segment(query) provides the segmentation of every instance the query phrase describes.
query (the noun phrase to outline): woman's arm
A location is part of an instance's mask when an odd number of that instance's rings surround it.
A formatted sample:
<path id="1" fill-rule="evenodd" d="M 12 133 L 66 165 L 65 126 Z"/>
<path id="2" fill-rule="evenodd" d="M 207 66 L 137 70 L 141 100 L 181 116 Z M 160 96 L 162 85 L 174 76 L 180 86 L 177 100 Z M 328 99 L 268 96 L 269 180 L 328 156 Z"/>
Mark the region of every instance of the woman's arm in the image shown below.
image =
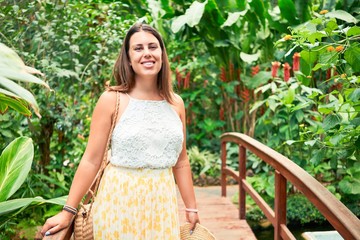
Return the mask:
<path id="1" fill-rule="evenodd" d="M 116 92 L 111 92 L 107 91 L 101 95 L 93 112 L 90 129 L 90 133 L 87 146 L 83 156 L 74 177 L 66 204 L 72 207 L 77 208 L 81 200 L 91 185 L 101 165 L 106 146 L 109 133 L 111 129 L 111 123 L 114 112 L 115 114 L 116 96 Z M 61 211 L 60 213 L 51 218 L 48 218 L 41 231 L 43 235 L 47 232 L 54 233 L 69 225 L 73 216 L 72 214 L 66 211 Z"/>
<path id="2" fill-rule="evenodd" d="M 180 193 L 186 208 L 191 209 L 195 209 L 197 208 L 192 178 L 192 174 L 189 161 L 187 154 L 186 147 L 186 123 L 185 108 L 184 103 L 180 96 L 176 95 L 176 102 L 175 106 L 178 113 L 183 124 L 183 132 L 184 136 L 183 147 L 176 164 L 173 168 L 173 171 Z M 192 230 L 199 221 L 198 213 L 194 212 L 190 212 L 186 211 L 186 217 L 187 221 L 191 223 L 191 228 Z"/>

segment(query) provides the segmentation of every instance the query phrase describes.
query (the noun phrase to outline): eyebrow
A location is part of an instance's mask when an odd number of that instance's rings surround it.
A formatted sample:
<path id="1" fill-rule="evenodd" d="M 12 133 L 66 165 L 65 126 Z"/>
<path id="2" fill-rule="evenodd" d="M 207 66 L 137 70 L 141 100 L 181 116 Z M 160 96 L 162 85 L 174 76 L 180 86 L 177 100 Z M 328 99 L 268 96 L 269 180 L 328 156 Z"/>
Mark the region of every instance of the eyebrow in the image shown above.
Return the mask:
<path id="1" fill-rule="evenodd" d="M 134 48 L 135 46 L 143 46 L 144 44 L 138 43 L 138 44 L 134 44 L 132 45 Z M 152 45 L 152 44 L 159 45 L 158 43 L 155 42 L 150 42 L 150 43 L 148 43 L 147 45 Z M 146 44 L 145 45 L 146 45 Z"/>

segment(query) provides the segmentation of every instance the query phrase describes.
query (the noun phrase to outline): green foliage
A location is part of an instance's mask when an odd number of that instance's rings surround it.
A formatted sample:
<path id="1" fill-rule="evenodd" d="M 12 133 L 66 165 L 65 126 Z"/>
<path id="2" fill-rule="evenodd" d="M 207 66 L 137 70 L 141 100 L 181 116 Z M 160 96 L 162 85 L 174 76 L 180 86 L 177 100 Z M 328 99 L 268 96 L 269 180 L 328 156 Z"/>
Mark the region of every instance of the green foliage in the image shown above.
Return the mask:
<path id="1" fill-rule="evenodd" d="M 172 70 L 174 74 L 175 84 L 175 91 L 179 93 L 184 100 L 186 109 L 187 137 L 187 146 L 197 145 L 201 149 L 215 149 L 219 144 L 218 138 L 222 132 L 221 129 L 225 124 L 223 120 L 218 117 L 213 117 L 219 115 L 219 105 L 221 104 L 222 98 L 220 89 L 221 81 L 217 80 L 213 73 L 219 70 L 213 63 L 203 43 L 199 43 L 199 37 L 195 37 L 188 41 L 181 41 L 172 34 L 168 36 L 168 43 L 167 47 Z"/>
<path id="2" fill-rule="evenodd" d="M 14 140 L 14 138 L 18 137 L 22 135 L 21 133 L 23 129 L 23 122 L 24 120 L 23 115 L 20 114 L 15 111 L 9 111 L 5 114 L 0 114 L 0 150 L 2 151 L 10 142 Z"/>
<path id="3" fill-rule="evenodd" d="M 49 200 L 67 194 L 71 180 L 74 174 L 74 168 L 78 163 L 84 151 L 87 137 L 89 130 L 91 112 L 99 95 L 104 91 L 106 82 L 111 81 L 112 68 L 126 31 L 134 22 L 137 17 L 130 13 L 129 7 L 120 2 L 108 3 L 92 1 L 75 1 L 67 2 L 44 0 L 46 1 L 0 1 L 1 24 L 0 29 L 0 41 L 13 48 L 26 64 L 38 68 L 46 77 L 46 81 L 54 92 L 45 91 L 34 84 L 25 86 L 32 95 L 36 95 L 36 101 L 41 110 L 41 119 L 28 118 L 26 121 L 6 115 L 1 116 L 1 144 L 18 135 L 32 135 L 35 145 L 35 160 L 29 175 L 25 182 L 11 198 L 26 199 L 19 205 L 21 209 L 14 212 L 8 212 L 2 216 L 1 220 L 0 232 L 10 235 L 15 231 L 22 231 L 26 224 L 20 224 L 20 219 L 34 219 L 35 223 L 30 226 L 43 224 L 43 216 L 55 213 L 52 206 L 38 205 L 49 201 L 36 196 L 40 195 Z M 18 82 L 17 75 L 7 75 Z M 5 103 L 2 97 L 1 104 Z"/>
<path id="4" fill-rule="evenodd" d="M 67 196 L 63 196 L 63 197 L 46 200 L 41 197 L 29 198 L 14 199 L 3 202 L 0 202 L 0 216 L 4 215 L 20 208 L 24 208 L 32 204 L 41 204 L 48 203 L 60 205 L 64 205 L 66 202 Z M 15 214 L 17 214 L 21 211 L 20 209 L 20 211 Z"/>
<path id="5" fill-rule="evenodd" d="M 6 200 L 18 190 L 21 185 L 22 185 L 30 170 L 33 158 L 34 152 L 34 147 L 30 138 L 25 137 L 21 137 L 16 139 L 7 146 L 2 153 L 0 157 L 0 203 Z"/>
<path id="6" fill-rule="evenodd" d="M 14 81 L 29 82 L 39 84 L 49 88 L 49 87 L 45 82 L 34 76 L 31 74 L 40 74 L 42 73 L 33 68 L 26 66 L 17 54 L 11 49 L 4 45 L 5 44 L 0 43 L 0 87 L 0 113 L 3 114 L 7 111 L 9 107 L 26 116 L 30 116 L 32 114 L 28 109 L 28 102 L 34 110 L 36 114 L 40 116 L 39 113 L 39 108 L 37 103 L 32 93 Z"/>
<path id="7" fill-rule="evenodd" d="M 275 196 L 275 190 L 274 192 L 275 184 L 275 178 L 273 173 L 269 172 L 267 174 L 261 173 L 263 174 L 257 174 L 253 176 L 249 177 L 247 177 L 247 181 L 251 184 L 256 191 L 261 194 L 265 194 L 271 198 L 274 198 Z"/>
<path id="8" fill-rule="evenodd" d="M 356 162 L 353 167 L 349 168 L 346 170 L 347 176 L 344 177 L 339 183 L 339 187 L 342 191 L 343 193 L 347 194 L 356 195 L 360 195 L 360 162 Z"/>
<path id="9" fill-rule="evenodd" d="M 199 23 L 202 16 L 204 12 L 206 4 L 209 2 L 207 1 L 201 3 L 197 1 L 194 1 L 191 5 L 186 11 L 184 15 L 181 15 L 177 17 L 173 20 L 171 28 L 174 33 L 178 32 L 186 23 L 189 27 L 193 27 Z"/>
<path id="10" fill-rule="evenodd" d="M 325 223 L 326 219 L 322 215 L 309 201 L 304 195 L 300 194 L 293 194 L 288 196 L 287 201 L 287 224 L 292 225 L 303 225 L 307 224 L 314 223 L 318 224 Z M 256 228 L 260 222 L 266 219 L 265 215 L 250 196 L 246 196 L 246 218 L 248 222 Z M 265 200 L 269 205 L 270 207 L 274 208 L 274 199 L 265 195 Z M 236 204 L 238 203 L 238 192 L 232 198 L 233 203 Z"/>
<path id="11" fill-rule="evenodd" d="M 198 147 L 194 146 L 187 150 L 192 172 L 193 173 L 195 178 L 197 178 L 200 176 L 208 176 L 213 177 L 215 178 L 220 176 L 220 172 L 221 164 L 219 157 L 219 155 L 215 154 L 212 153 L 206 150 L 200 151 L 199 151 Z"/>
<path id="12" fill-rule="evenodd" d="M 108 1 L 81 0 L 67 2 L 59 1 L 21 1 L 0 1 L 0 41 L 13 48 L 26 64 L 35 67 L 45 74 L 47 83 L 55 92 L 45 91 L 40 85 L 21 82 L 6 71 L 0 71 L 7 74 L 12 81 L 37 96 L 36 102 L 41 108 L 41 119 L 25 118 L 11 110 L 0 116 L 0 140 L 2 149 L 12 139 L 18 136 L 31 134 L 35 143 L 35 160 L 28 178 L 12 197 L 34 199 L 38 194 L 46 198 L 59 197 L 67 193 L 76 166 L 82 156 L 88 134 L 92 108 L 107 82 L 112 80 L 112 67 L 126 31 L 135 20 L 140 18 L 159 29 L 166 43 L 177 92 L 184 98 L 187 112 L 187 141 L 189 146 L 197 145 L 199 150 L 189 149 L 189 155 L 194 153 L 193 171 L 197 175 L 204 174 L 216 177 L 219 171 L 218 157 L 209 152 L 219 152 L 219 135 L 226 131 L 240 131 L 255 137 L 276 150 L 288 156 L 322 182 L 326 182 L 332 192 L 345 201 L 358 201 L 358 165 L 360 152 L 359 123 L 359 46 L 357 42 L 360 32 L 356 22 L 359 16 L 356 1 L 265 1 L 261 0 L 221 1 L 138 0 Z M 11 234 L 16 231 L 42 223 L 40 216 L 53 215 L 57 206 L 39 205 L 35 201 L 26 210 L 14 215 L 9 213 L 2 215 L 6 220 L 0 228 Z M 251 178 L 257 190 L 269 198 L 272 175 L 269 167 L 253 155 L 247 154 L 249 173 L 257 174 Z M 292 72 L 292 76 L 286 84 L 283 80 L 284 74 L 273 77 L 269 71 L 272 61 L 290 62 L 294 52 L 299 52 L 301 56 L 299 71 Z M 28 109 L 27 103 L 8 93 L 11 83 L 2 81 L 8 88 L 0 92 L 0 112 L 12 107 L 27 116 L 36 109 Z M 229 146 L 227 164 L 236 169 L 238 165 L 237 146 Z M 35 219 L 27 225 L 19 219 Z M 275 41 L 288 34 L 291 39 Z M 318 14 L 322 10 L 330 10 L 324 14 Z M 2 240 L 5 231 L 0 231 Z"/>
<path id="13" fill-rule="evenodd" d="M 90 1 L 77 1 L 65 4 L 52 1 L 31 2 L 25 1 L 19 1 L 15 4 L 10 4 L 2 7 L 2 12 L 4 16 L 0 32 L 8 34 L 0 36 L 1 40 L 16 48 L 19 54 L 29 65 L 34 65 L 46 75 L 49 84 L 54 91 L 50 93 L 35 87 L 31 90 L 37 95 L 38 102 L 42 107 L 42 119 L 29 119 L 29 129 L 36 144 L 39 148 L 35 159 L 40 159 L 36 171 L 47 172 L 47 167 L 52 159 L 56 169 L 60 170 L 64 161 L 70 159 L 72 163 L 76 163 L 82 155 L 86 137 L 88 133 L 91 112 L 97 98 L 104 89 L 105 83 L 111 80 L 112 67 L 120 47 L 125 32 L 134 21 L 135 17 L 126 12 L 127 6 L 119 2 L 107 4 Z"/>
<path id="14" fill-rule="evenodd" d="M 261 107 L 267 109 L 258 120 L 257 134 L 258 138 L 267 139 L 269 146 L 289 157 L 319 180 L 330 184 L 336 194 L 341 193 L 342 197 L 358 201 L 359 197 L 358 192 L 359 175 L 356 170 L 360 160 L 358 144 L 360 132 L 359 123 L 359 108 L 360 104 L 358 94 L 360 80 L 355 57 L 358 45 L 356 41 L 360 36 L 356 26 L 351 25 L 357 21 L 348 13 L 341 11 L 333 11 L 322 15 L 314 12 L 314 17 L 307 22 L 291 29 L 292 34 L 288 39 L 283 38 L 277 42 L 277 47 L 290 49 L 285 57 L 296 51 L 300 52 L 301 62 L 299 71 L 294 71 L 293 77 L 286 81 L 282 80 L 283 76 L 275 77 L 268 83 L 258 88 L 255 92 L 262 93 L 263 98 L 253 105 L 252 111 Z"/>
<path id="15" fill-rule="evenodd" d="M 287 216 L 288 224 L 291 225 L 314 223 L 320 224 L 325 222 L 325 220 L 326 220 L 318 210 L 302 195 L 298 194 L 290 195 L 287 201 Z"/>

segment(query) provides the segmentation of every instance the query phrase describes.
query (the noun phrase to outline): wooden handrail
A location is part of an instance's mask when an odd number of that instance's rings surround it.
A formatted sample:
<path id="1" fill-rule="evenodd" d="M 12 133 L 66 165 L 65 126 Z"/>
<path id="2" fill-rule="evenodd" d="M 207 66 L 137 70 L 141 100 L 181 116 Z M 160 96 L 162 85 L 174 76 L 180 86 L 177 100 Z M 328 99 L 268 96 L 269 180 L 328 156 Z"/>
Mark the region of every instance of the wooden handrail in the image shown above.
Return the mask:
<path id="1" fill-rule="evenodd" d="M 360 239 L 360 221 L 354 214 L 320 183 L 303 169 L 286 157 L 265 145 L 246 135 L 240 133 L 231 132 L 221 135 L 221 158 L 222 162 L 221 175 L 222 196 L 226 196 L 226 176 L 229 175 L 234 177 L 239 183 L 239 215 L 240 219 L 245 219 L 245 192 L 249 194 L 259 206 L 273 226 L 275 231 L 274 240 L 287 239 L 296 239 L 286 225 L 286 185 L 287 181 L 291 182 L 296 188 L 302 192 L 305 196 L 323 215 L 338 232 L 345 239 L 353 240 Z M 268 205 L 246 180 L 246 150 L 249 150 L 275 169 L 275 205 L 274 210 Z M 239 144 L 239 176 L 233 170 L 226 166 L 226 143 L 229 142 Z"/>

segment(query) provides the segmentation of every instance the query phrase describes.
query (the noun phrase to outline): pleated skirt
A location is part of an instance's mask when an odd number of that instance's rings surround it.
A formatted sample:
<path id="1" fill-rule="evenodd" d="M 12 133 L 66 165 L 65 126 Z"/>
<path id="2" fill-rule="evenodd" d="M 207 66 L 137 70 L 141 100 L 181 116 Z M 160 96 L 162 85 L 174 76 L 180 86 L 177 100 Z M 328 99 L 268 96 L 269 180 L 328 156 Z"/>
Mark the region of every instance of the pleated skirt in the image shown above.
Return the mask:
<path id="1" fill-rule="evenodd" d="M 100 184 L 98 192 L 93 208 L 93 219 L 94 239 L 100 239 L 151 240 L 180 240 L 177 197 L 175 183 L 171 168 L 165 169 L 132 169 L 119 167 L 109 164 L 106 168 Z"/>

